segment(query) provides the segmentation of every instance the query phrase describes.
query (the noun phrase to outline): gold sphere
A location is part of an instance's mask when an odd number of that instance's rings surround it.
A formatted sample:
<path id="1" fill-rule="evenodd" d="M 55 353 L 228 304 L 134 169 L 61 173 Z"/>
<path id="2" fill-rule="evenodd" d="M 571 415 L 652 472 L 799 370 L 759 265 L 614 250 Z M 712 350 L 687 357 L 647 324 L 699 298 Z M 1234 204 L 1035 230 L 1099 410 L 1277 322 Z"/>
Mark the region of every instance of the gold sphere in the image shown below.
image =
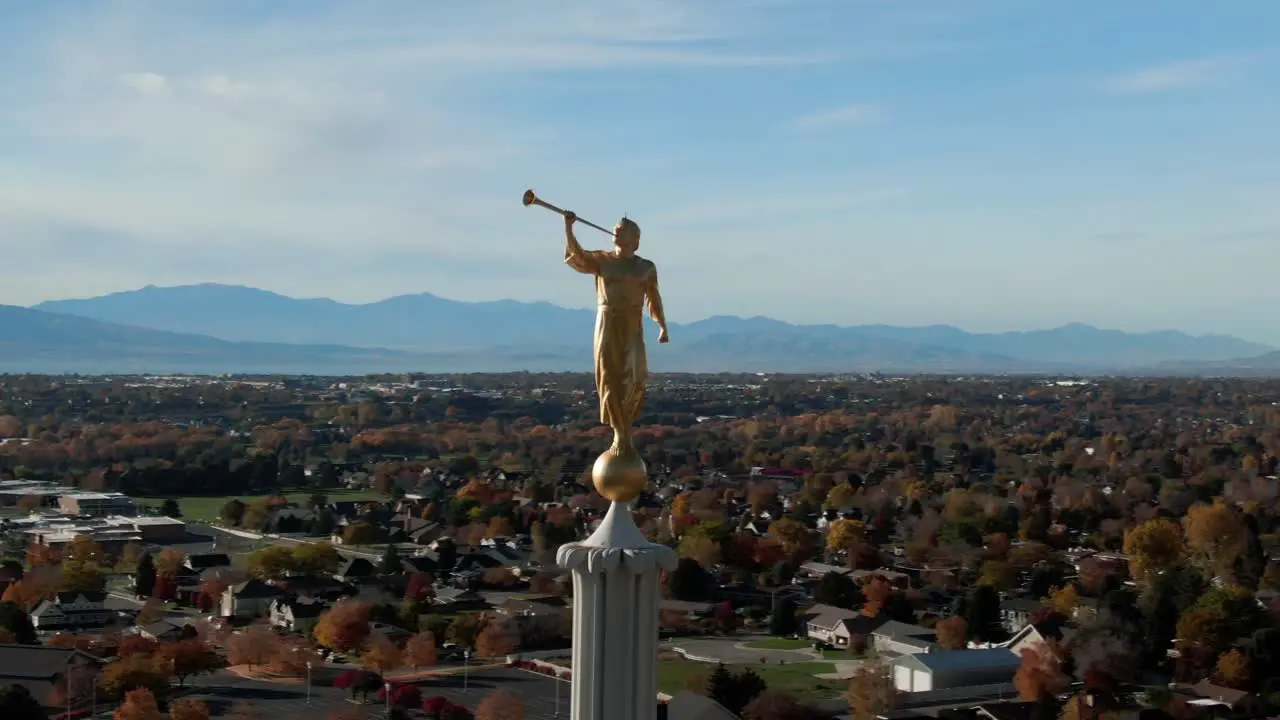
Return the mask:
<path id="1" fill-rule="evenodd" d="M 634 449 L 620 454 L 615 448 L 610 448 L 600 455 L 592 467 L 592 480 L 597 490 L 603 497 L 616 502 L 629 502 L 637 497 L 647 486 L 647 467 L 643 460 Z"/>

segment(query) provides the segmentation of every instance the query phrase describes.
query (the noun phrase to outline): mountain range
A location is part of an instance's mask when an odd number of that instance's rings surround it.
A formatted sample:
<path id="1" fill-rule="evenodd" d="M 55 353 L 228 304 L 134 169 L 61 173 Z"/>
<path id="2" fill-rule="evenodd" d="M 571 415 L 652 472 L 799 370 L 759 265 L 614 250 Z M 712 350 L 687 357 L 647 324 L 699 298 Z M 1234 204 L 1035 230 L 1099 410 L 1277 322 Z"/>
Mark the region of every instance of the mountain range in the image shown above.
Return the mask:
<path id="1" fill-rule="evenodd" d="M 91 298 L 48 301 L 29 308 L 0 305 L 0 372 L 153 372 L 358 374 L 372 372 L 556 371 L 589 369 L 594 311 L 518 301 L 460 302 L 425 293 L 399 296 L 368 304 L 347 304 L 325 298 L 299 299 L 249 287 L 206 284 L 172 287 L 150 287 Z M 1244 374 L 1280 374 L 1280 350 L 1225 335 L 1191 335 L 1174 331 L 1130 333 L 1078 324 L 1026 332 L 970 333 L 951 326 L 902 327 L 883 325 L 798 325 L 764 317 L 715 316 L 671 327 L 672 343 L 660 347 L 650 326 L 650 366 L 655 371 L 718 372 L 826 372 Z"/>

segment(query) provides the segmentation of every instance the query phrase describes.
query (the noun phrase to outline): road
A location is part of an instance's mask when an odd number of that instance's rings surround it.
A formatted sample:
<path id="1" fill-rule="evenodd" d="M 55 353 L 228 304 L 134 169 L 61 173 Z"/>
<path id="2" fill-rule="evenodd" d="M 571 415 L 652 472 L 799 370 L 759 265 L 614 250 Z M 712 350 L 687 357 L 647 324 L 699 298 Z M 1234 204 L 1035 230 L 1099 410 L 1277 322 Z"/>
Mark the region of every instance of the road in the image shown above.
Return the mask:
<path id="1" fill-rule="evenodd" d="M 227 716 L 236 702 L 250 703 L 261 720 L 309 720 L 326 717 L 335 710 L 356 707 L 364 709 L 364 717 L 371 718 L 382 716 L 383 705 L 378 703 L 368 705 L 352 704 L 346 691 L 330 687 L 312 687 L 309 695 L 305 686 L 269 683 L 247 679 L 221 671 L 215 675 L 197 678 L 184 696 L 206 702 L 210 707 L 212 717 Z M 568 718 L 569 683 L 515 669 L 478 671 L 464 678 L 460 676 L 437 679 L 418 684 L 424 698 L 439 695 L 473 710 L 488 693 L 499 688 L 512 692 L 524 701 L 527 720 L 550 720 Z M 557 686 L 559 686 L 559 715 L 555 714 Z"/>
<path id="2" fill-rule="evenodd" d="M 682 638 L 662 643 L 662 649 L 679 648 L 689 654 L 703 658 L 713 659 L 728 664 L 759 664 L 762 659 L 769 664 L 808 662 L 823 660 L 822 656 L 808 650 L 785 650 L 750 648 L 745 645 L 753 640 L 761 639 L 767 636 L 739 636 L 735 637 L 698 637 Z"/>

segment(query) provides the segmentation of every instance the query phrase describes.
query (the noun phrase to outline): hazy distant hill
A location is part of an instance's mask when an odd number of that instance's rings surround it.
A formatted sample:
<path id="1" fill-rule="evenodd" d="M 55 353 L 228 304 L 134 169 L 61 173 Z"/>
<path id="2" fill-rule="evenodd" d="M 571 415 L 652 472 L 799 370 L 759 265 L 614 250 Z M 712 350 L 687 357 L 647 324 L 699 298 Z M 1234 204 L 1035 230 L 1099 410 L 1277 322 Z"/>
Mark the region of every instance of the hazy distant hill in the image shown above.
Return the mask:
<path id="1" fill-rule="evenodd" d="M 212 373 L 260 371 L 314 374 L 405 370 L 422 364 L 424 360 L 404 353 L 335 346 L 312 346 L 271 343 L 235 343 L 200 335 L 177 333 L 107 323 L 80 317 L 44 312 L 26 308 L 0 305 L 0 372 L 99 373 L 168 372 Z"/>
<path id="2" fill-rule="evenodd" d="M 232 341 L 265 341 L 303 344 L 330 343 L 357 346 L 417 348 L 483 348 L 494 344 L 494 338 L 501 338 L 501 345 L 581 345 L 585 326 L 588 340 L 594 316 L 591 311 L 568 309 L 546 303 L 523 303 L 507 300 L 478 303 L 457 302 L 426 293 L 398 296 L 370 304 L 344 304 L 327 298 L 297 299 L 258 289 L 238 286 L 206 284 L 174 287 L 149 287 L 87 299 L 51 301 L 35 305 L 34 309 L 77 315 L 110 322 L 174 331 L 198 333 Z"/>
<path id="3" fill-rule="evenodd" d="M 308 366 L 368 366 L 371 371 L 420 363 L 421 370 L 585 370 L 589 364 L 593 311 L 507 300 L 473 303 L 453 301 L 426 293 L 400 296 L 369 304 L 346 304 L 327 299 L 297 299 L 253 288 L 210 284 L 164 288 L 154 286 L 95 298 L 44 302 L 28 312 L 60 313 L 112 323 L 118 348 L 117 361 L 163 357 L 238 365 L 304 363 Z M 672 327 L 673 343 L 663 348 L 651 343 L 651 365 L 655 371 L 739 371 L 830 372 L 875 370 L 913 372 L 1087 372 L 1159 367 L 1167 363 L 1217 363 L 1273 352 L 1274 348 L 1228 336 L 1193 336 L 1178 332 L 1128 333 L 1075 324 L 1049 330 L 1000 333 L 969 333 L 949 325 L 928 327 L 797 325 L 763 317 L 716 316 Z M 78 342 L 90 342 L 89 358 L 96 356 L 92 338 L 103 330 L 51 320 L 68 348 Z M 140 328 L 184 333 L 181 337 L 146 335 L 142 350 L 128 350 L 135 343 L 119 333 L 144 333 Z M 0 316 L 0 343 L 9 339 Z"/>

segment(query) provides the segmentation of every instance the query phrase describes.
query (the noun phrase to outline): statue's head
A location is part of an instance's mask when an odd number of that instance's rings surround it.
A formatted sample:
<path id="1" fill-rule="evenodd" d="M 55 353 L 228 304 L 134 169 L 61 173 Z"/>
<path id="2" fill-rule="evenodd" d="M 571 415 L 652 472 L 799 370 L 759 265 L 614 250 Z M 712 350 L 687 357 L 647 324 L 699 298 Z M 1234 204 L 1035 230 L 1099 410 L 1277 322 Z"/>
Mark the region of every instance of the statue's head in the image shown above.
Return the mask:
<path id="1" fill-rule="evenodd" d="M 623 217 L 614 228 L 614 243 L 618 250 L 625 255 L 633 254 L 638 250 L 641 232 L 638 224 L 628 218 Z"/>

